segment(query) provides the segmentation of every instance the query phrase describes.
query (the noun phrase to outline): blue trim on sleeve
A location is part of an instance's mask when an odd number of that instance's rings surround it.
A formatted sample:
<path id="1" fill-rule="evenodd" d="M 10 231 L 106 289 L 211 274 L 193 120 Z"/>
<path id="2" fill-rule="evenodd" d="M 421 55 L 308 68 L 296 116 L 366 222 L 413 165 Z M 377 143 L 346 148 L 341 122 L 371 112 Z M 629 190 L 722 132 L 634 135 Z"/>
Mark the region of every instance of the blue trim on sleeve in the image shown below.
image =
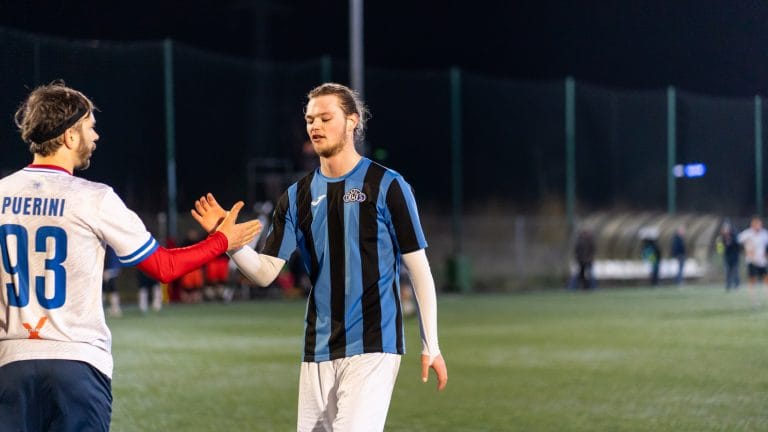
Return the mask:
<path id="1" fill-rule="evenodd" d="M 128 255 L 119 257 L 121 263 L 126 266 L 130 266 L 135 265 L 141 262 L 155 251 L 159 246 L 158 242 L 151 236 L 148 241 L 140 247 L 134 252 Z"/>

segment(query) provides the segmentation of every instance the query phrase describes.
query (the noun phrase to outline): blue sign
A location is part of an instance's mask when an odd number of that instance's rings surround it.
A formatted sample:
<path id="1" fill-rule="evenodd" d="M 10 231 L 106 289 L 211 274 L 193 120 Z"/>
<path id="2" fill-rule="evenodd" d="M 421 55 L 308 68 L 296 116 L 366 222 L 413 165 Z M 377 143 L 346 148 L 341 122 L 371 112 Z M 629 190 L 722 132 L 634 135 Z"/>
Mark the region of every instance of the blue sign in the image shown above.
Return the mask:
<path id="1" fill-rule="evenodd" d="M 693 178 L 700 177 L 704 176 L 707 170 L 706 165 L 702 163 L 691 163 L 689 164 L 678 164 L 673 167 L 673 175 L 678 178 L 686 177 L 687 178 Z"/>

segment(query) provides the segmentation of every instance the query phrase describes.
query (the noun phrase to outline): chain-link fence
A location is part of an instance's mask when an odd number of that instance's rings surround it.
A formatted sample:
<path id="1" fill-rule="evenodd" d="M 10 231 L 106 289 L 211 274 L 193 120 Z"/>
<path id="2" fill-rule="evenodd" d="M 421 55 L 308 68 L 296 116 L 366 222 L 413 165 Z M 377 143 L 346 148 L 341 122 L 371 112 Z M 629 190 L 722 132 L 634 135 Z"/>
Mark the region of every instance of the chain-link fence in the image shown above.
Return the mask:
<path id="1" fill-rule="evenodd" d="M 529 81 L 496 78 L 447 70 L 408 71 L 367 69 L 365 96 L 373 114 L 367 135 L 367 155 L 401 172 L 414 188 L 423 212 L 439 226 L 449 229 L 450 209 L 459 209 L 465 225 L 493 214 L 502 225 L 536 216 L 561 218 L 566 214 L 567 182 L 573 181 L 576 221 L 595 211 L 622 210 L 668 211 L 672 192 L 676 211 L 741 216 L 762 211 L 762 108 L 760 99 L 728 99 L 674 91 L 674 108 L 670 108 L 669 90 L 626 90 L 576 82 L 573 103 L 574 155 L 571 167 L 566 152 L 567 95 L 565 80 Z M 5 175 L 31 160 L 12 123 L 12 114 L 31 87 L 59 79 L 91 96 L 99 108 L 97 119 L 101 136 L 92 166 L 83 176 L 112 185 L 131 207 L 150 214 L 168 210 L 167 160 L 170 154 L 175 158 L 178 207 L 183 213 L 197 197 L 211 190 L 225 203 L 238 199 L 273 199 L 274 192 L 249 171 L 267 161 L 277 161 L 280 183 L 290 181 L 300 169 L 301 149 L 305 136 L 302 112 L 307 90 L 324 81 L 347 82 L 347 64 L 325 58 L 287 64 L 232 58 L 169 42 L 120 43 L 64 40 L 0 28 L 0 109 L 6 121 L 0 122 L 1 170 Z M 708 169 L 703 177 L 670 179 L 669 168 L 673 163 L 704 163 Z M 466 253 L 484 244 L 473 245 L 469 228 L 462 231 Z M 552 243 L 553 256 L 567 257 L 569 245 Z M 451 177 L 461 170 L 461 190 L 452 189 Z M 175 145 L 169 152 L 168 127 L 173 127 Z M 452 144 L 460 145 L 458 164 L 454 164 Z M 166 104 L 169 85 L 173 103 Z M 461 207 L 451 204 L 461 198 Z"/>

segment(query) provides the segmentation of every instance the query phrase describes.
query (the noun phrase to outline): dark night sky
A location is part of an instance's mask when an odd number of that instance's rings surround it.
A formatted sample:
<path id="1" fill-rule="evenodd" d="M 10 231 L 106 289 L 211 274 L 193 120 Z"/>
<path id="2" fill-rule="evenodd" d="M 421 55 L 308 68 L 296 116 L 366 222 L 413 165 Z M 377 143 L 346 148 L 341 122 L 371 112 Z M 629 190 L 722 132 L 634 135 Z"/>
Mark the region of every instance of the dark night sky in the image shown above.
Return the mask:
<path id="1" fill-rule="evenodd" d="M 755 0 L 591 1 L 429 1 L 382 0 L 365 2 L 365 64 L 375 67 L 433 69 L 456 65 L 468 71 L 509 78 L 550 79 L 571 75 L 592 83 L 629 88 L 659 88 L 672 84 L 689 91 L 719 95 L 744 96 L 768 93 L 768 2 Z M 236 55 L 283 61 L 302 60 L 328 54 L 337 59 L 346 59 L 348 52 L 348 1 L 259 0 L 109 1 L 0 0 L 0 25 L 20 29 L 75 38 L 115 40 L 154 40 L 169 37 L 197 47 Z"/>

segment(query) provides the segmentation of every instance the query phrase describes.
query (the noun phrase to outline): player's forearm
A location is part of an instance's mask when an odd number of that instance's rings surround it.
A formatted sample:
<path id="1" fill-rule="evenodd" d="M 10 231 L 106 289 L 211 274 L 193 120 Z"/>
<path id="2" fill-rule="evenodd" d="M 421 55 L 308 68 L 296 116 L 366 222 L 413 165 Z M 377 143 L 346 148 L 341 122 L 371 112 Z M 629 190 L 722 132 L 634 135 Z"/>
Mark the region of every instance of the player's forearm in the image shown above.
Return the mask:
<path id="1" fill-rule="evenodd" d="M 170 282 L 200 267 L 226 251 L 228 246 L 228 241 L 224 233 L 216 232 L 206 239 L 191 246 L 179 248 L 168 249 L 159 247 L 145 259 L 135 266 L 140 270 L 155 280 L 166 283 Z"/>
<path id="2" fill-rule="evenodd" d="M 228 254 L 229 255 L 243 275 L 253 282 L 260 286 L 267 286 L 273 282 L 286 262 L 283 259 L 263 254 L 260 254 L 250 247 L 244 246 L 236 251 Z"/>
<path id="3" fill-rule="evenodd" d="M 428 355 L 432 358 L 440 354 L 437 329 L 437 306 L 435 286 L 427 258 L 424 249 L 402 255 L 403 262 L 408 270 L 417 304 L 420 323 L 420 330 L 422 341 L 422 354 Z"/>

